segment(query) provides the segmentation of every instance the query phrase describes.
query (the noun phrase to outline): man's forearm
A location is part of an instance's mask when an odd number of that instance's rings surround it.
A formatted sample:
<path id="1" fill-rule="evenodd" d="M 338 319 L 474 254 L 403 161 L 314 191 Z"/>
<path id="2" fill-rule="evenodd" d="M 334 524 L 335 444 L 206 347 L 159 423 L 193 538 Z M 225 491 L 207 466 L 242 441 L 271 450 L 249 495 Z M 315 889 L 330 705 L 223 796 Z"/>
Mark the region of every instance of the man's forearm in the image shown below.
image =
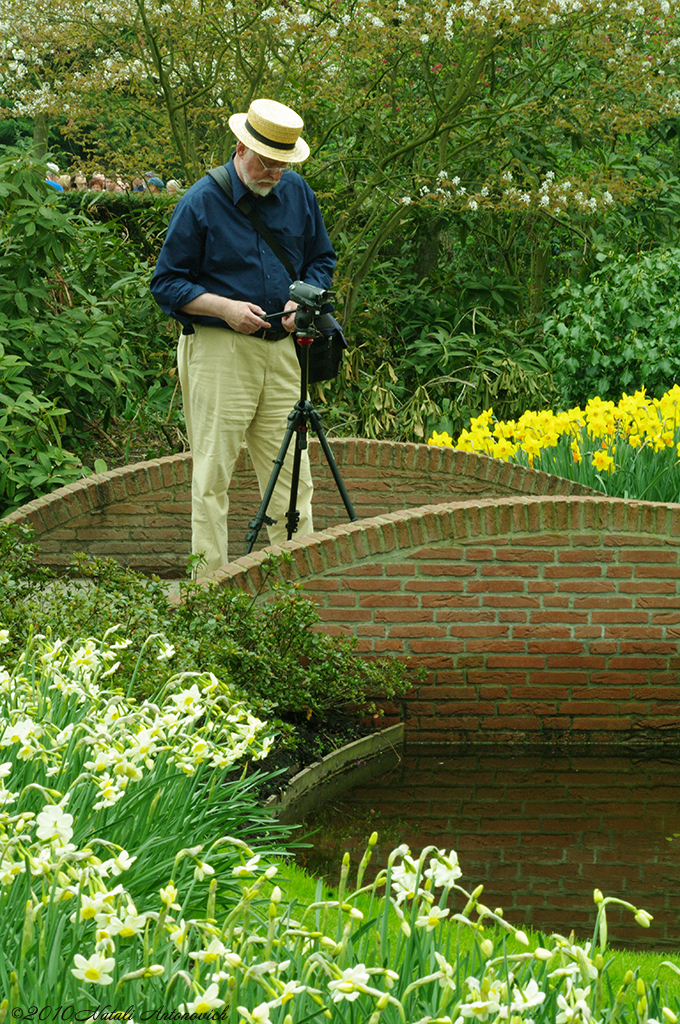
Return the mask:
<path id="1" fill-rule="evenodd" d="M 179 312 L 192 316 L 207 316 L 223 320 L 228 326 L 239 333 L 250 334 L 264 327 L 270 327 L 269 322 L 261 318 L 265 312 L 258 304 L 228 298 L 212 293 L 204 292 L 182 307 Z"/>
<path id="2" fill-rule="evenodd" d="M 228 323 L 230 315 L 233 315 L 234 300 L 212 293 L 204 292 L 192 300 L 180 309 L 180 312 L 190 315 L 205 316 L 209 316 L 224 320 Z"/>

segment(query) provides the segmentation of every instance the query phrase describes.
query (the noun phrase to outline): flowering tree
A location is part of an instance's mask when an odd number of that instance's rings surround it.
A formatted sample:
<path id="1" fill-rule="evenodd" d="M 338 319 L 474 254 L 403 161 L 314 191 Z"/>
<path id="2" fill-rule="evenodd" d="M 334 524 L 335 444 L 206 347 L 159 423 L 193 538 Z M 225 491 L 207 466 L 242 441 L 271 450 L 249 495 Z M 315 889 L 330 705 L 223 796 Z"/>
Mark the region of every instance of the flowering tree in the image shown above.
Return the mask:
<path id="1" fill-rule="evenodd" d="M 314 158 L 305 172 L 320 193 L 342 258 L 339 276 L 347 316 L 352 314 L 362 282 L 383 245 L 401 226 L 423 214 L 433 233 L 448 210 L 473 218 L 486 211 L 509 210 L 547 225 L 568 222 L 582 234 L 584 220 L 648 187 L 635 156 L 649 133 L 680 113 L 678 7 L 669 0 L 606 2 L 602 0 L 458 0 L 422 5 L 411 0 L 342 0 L 319 4 L 301 0 L 265 7 L 256 0 L 207 4 L 199 0 L 116 0 L 104 6 L 81 0 L 66 5 L 65 0 L 0 0 L 0 84 L 12 104 L 5 111 L 60 119 L 65 131 L 90 144 L 105 130 L 111 149 L 97 139 L 97 149 L 121 169 L 138 165 L 140 152 L 192 180 L 230 153 L 229 115 L 260 94 L 283 99 L 303 112 Z"/>

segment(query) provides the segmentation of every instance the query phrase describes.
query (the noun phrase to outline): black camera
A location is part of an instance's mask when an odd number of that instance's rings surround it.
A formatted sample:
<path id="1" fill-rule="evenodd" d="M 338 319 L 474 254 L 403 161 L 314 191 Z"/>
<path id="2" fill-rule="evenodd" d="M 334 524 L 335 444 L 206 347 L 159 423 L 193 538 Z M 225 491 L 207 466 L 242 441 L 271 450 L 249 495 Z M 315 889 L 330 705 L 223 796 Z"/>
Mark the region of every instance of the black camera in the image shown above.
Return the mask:
<path id="1" fill-rule="evenodd" d="M 321 315 L 323 306 L 328 303 L 331 294 L 330 290 L 325 290 L 298 280 L 289 285 L 289 293 L 290 299 L 298 303 L 299 308 L 313 317 Z"/>

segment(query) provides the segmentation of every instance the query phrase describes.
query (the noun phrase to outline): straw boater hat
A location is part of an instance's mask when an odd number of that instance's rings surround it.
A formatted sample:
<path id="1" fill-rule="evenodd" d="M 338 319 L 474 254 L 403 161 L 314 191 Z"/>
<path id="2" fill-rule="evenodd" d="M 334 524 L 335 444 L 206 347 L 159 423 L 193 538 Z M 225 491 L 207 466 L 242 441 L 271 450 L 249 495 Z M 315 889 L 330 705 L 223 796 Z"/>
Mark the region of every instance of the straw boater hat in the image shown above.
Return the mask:
<path id="1" fill-rule="evenodd" d="M 282 162 L 292 162 L 299 163 L 305 161 L 310 153 L 309 145 L 299 136 L 305 124 L 301 117 L 290 108 L 276 101 L 265 99 L 256 99 L 250 105 L 248 113 L 234 113 L 229 120 L 229 125 L 232 131 L 245 146 L 263 156 Z"/>

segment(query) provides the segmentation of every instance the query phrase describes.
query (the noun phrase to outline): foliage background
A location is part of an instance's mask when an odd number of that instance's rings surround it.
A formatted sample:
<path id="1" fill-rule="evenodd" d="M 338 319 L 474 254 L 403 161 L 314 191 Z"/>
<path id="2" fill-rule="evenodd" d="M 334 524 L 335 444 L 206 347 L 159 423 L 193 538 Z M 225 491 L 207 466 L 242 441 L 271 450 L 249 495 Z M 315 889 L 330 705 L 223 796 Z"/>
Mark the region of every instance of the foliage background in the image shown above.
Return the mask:
<path id="1" fill-rule="evenodd" d="M 318 193 L 339 258 L 336 302 L 352 346 L 339 379 L 314 392 L 329 430 L 362 436 L 425 440 L 433 428 L 456 434 L 487 406 L 505 420 L 525 411 L 643 388 L 659 394 L 676 382 L 679 340 L 674 301 L 678 238 L 678 5 L 667 0 L 615 4 L 600 0 L 488 0 L 483 4 L 373 0 L 277 4 L 143 0 L 116 0 L 111 4 L 0 0 L 0 139 L 5 140 L 0 179 L 8 203 L 0 215 L 0 240 L 6 285 L 2 294 L 3 390 L 9 397 L 0 430 L 5 508 L 80 473 L 77 457 L 92 451 L 103 430 L 125 455 L 134 430 L 153 435 L 157 453 L 179 447 L 172 332 L 148 297 L 148 279 L 173 201 L 45 195 L 40 162 L 31 172 L 29 151 L 43 161 L 49 151 L 62 167 L 126 177 L 147 169 L 191 183 L 232 150 L 227 118 L 257 95 L 272 95 L 302 110 L 313 156 L 301 170 Z"/>

